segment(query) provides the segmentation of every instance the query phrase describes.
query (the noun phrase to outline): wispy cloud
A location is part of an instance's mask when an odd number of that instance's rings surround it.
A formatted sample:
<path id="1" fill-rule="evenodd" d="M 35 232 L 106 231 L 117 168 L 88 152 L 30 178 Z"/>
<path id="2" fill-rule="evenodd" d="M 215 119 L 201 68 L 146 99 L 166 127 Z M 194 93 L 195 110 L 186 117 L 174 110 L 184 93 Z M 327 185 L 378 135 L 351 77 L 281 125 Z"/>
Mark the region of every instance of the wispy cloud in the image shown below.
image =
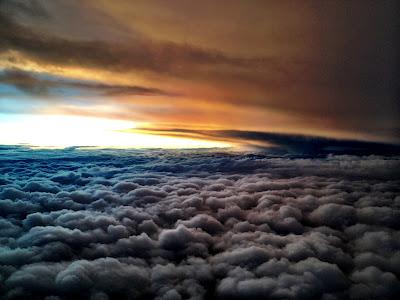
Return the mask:
<path id="1" fill-rule="evenodd" d="M 37 73 L 30 72 L 14 69 L 7 69 L 0 72 L 0 83 L 13 86 L 28 95 L 46 97 L 63 96 L 67 96 L 70 94 L 79 93 L 86 94 L 86 96 L 113 96 L 122 95 L 161 96 L 179 96 L 176 94 L 170 93 L 159 89 L 139 86 L 121 85 L 115 85 L 98 82 L 78 80 L 72 78 L 58 77 L 51 74 Z"/>

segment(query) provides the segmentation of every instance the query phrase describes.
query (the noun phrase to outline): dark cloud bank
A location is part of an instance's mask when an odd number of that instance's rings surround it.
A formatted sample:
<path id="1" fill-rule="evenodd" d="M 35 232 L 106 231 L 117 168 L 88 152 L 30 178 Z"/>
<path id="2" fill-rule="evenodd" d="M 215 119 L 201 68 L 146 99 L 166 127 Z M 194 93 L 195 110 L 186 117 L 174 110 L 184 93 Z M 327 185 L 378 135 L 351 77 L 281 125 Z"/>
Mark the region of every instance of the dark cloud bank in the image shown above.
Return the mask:
<path id="1" fill-rule="evenodd" d="M 280 155 L 288 154 L 317 157 L 332 154 L 371 155 L 380 155 L 391 156 L 400 154 L 400 144 L 346 139 L 338 139 L 326 137 L 268 132 L 256 131 L 232 130 L 195 130 L 176 128 L 169 129 L 155 128 L 148 129 L 146 128 L 141 128 L 138 130 L 148 133 L 161 135 L 196 138 L 229 140 L 266 151 L 271 154 Z"/>
<path id="2" fill-rule="evenodd" d="M 328 156 L 324 158 L 298 158 L 287 156 L 276 157 L 259 154 L 242 154 L 212 151 L 112 150 L 31 150 L 15 147 L 1 147 L 0 153 L 0 299 L 260 299 L 395 299 L 400 292 L 400 217 L 399 158 L 379 156 Z"/>

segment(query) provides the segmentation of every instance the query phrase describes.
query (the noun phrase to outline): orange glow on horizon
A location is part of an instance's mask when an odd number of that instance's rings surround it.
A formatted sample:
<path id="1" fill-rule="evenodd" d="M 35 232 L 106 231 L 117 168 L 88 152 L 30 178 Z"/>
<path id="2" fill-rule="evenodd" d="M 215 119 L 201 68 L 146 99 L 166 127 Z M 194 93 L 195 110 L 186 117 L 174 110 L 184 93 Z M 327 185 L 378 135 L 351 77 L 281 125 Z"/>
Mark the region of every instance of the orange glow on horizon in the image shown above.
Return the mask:
<path id="1" fill-rule="evenodd" d="M 190 148 L 223 148 L 232 147 L 232 143 L 202 139 L 196 139 L 188 137 L 179 137 L 147 134 L 143 132 L 127 131 L 138 125 L 132 122 L 89 117 L 83 117 L 59 115 L 20 115 L 10 119 L 0 121 L 0 130 L 2 134 L 0 138 L 0 144 L 11 145 L 25 144 L 29 146 L 45 148 L 62 148 L 72 146 L 108 147 L 115 148 L 165 148 L 169 149 Z"/>

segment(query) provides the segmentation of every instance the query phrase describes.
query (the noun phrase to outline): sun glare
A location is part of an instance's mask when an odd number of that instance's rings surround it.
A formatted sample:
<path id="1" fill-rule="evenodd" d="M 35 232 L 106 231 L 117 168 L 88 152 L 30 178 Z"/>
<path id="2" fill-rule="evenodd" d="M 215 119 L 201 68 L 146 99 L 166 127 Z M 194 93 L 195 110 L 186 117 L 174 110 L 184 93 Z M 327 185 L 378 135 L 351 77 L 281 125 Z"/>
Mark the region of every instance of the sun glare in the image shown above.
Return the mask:
<path id="1" fill-rule="evenodd" d="M 10 145 L 23 144 L 36 147 L 43 147 L 60 148 L 72 146 L 87 146 L 121 148 L 168 148 L 172 149 L 183 148 L 201 148 L 228 147 L 232 145 L 223 142 L 182 138 L 127 132 L 123 132 L 123 130 L 132 129 L 138 125 L 134 122 L 90 117 L 59 115 L 0 115 L 0 144 L 6 144 Z"/>

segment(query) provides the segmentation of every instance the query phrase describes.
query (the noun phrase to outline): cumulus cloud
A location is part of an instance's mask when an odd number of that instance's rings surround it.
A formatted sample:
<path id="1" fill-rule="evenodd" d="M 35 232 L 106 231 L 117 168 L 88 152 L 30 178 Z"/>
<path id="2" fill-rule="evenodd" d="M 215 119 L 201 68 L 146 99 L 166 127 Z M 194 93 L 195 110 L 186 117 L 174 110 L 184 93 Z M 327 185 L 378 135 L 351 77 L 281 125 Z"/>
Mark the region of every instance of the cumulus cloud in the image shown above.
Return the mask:
<path id="1" fill-rule="evenodd" d="M 95 150 L 72 149 L 58 150 L 30 150 L 20 147 L 3 147 L 0 167 L 0 298 L 5 299 L 269 299 L 395 299 L 400 290 L 400 236 L 399 227 L 400 203 L 399 174 L 399 157 L 365 156 L 329 156 L 322 158 L 303 158 L 192 150 L 185 151 Z"/>

